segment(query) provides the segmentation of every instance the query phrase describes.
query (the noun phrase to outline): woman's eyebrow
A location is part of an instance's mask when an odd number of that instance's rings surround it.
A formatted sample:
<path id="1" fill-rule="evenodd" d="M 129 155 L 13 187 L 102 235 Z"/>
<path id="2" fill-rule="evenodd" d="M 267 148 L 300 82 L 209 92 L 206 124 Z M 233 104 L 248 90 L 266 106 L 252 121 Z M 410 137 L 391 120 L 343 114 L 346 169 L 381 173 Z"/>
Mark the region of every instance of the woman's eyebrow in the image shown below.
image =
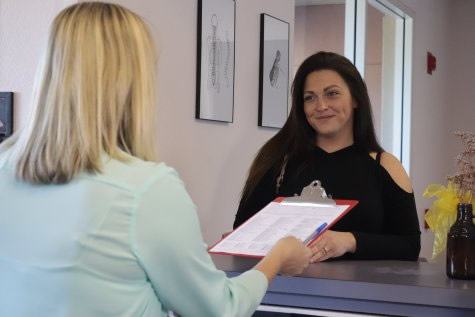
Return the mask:
<path id="1" fill-rule="evenodd" d="M 326 91 L 333 88 L 340 88 L 341 90 L 341 86 L 340 86 L 336 84 L 333 84 L 329 86 L 324 88 L 323 90 Z M 303 94 L 308 93 L 314 94 L 316 93 L 312 90 L 304 90 Z"/>
<path id="2" fill-rule="evenodd" d="M 332 88 L 342 88 L 338 85 L 334 84 L 329 86 L 325 88 L 324 87 L 324 91 L 326 91 Z"/>

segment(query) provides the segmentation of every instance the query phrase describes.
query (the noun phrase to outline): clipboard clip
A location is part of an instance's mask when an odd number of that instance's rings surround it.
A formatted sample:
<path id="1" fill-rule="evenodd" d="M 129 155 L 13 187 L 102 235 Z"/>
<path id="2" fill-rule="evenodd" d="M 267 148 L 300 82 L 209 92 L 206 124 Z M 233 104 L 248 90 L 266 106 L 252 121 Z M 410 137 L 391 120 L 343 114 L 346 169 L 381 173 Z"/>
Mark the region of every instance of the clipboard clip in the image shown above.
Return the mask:
<path id="1" fill-rule="evenodd" d="M 300 196 L 297 195 L 293 197 L 288 197 L 283 200 L 282 203 L 287 204 L 307 204 L 329 206 L 336 206 L 336 202 L 326 195 L 325 189 L 321 186 L 321 182 L 318 180 L 314 180 L 307 186 L 302 189 Z"/>

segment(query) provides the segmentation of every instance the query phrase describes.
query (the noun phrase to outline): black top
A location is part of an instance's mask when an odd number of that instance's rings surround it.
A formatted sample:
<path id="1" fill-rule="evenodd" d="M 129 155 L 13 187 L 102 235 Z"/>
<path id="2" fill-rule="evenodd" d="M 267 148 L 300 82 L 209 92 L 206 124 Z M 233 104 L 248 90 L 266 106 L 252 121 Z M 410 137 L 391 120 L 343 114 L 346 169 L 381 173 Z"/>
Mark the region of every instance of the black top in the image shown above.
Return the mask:
<path id="1" fill-rule="evenodd" d="M 353 145 L 332 153 L 328 153 L 316 146 L 311 153 L 300 157 L 291 157 L 288 162 L 278 196 L 292 196 L 301 193 L 303 187 L 307 186 L 314 180 L 320 180 L 328 195 L 335 199 L 359 200 L 358 204 L 336 223 L 332 226 L 331 230 L 345 232 L 352 232 L 356 240 L 356 250 L 354 254 L 345 254 L 342 258 L 368 260 L 417 260 L 420 252 L 420 233 L 415 201 L 413 193 L 408 193 L 397 185 L 384 167 L 379 164 L 379 156 L 376 161 L 369 154 L 359 150 Z M 277 197 L 276 190 L 276 174 L 269 170 L 246 201 L 241 200 L 233 228 L 237 227 Z"/>

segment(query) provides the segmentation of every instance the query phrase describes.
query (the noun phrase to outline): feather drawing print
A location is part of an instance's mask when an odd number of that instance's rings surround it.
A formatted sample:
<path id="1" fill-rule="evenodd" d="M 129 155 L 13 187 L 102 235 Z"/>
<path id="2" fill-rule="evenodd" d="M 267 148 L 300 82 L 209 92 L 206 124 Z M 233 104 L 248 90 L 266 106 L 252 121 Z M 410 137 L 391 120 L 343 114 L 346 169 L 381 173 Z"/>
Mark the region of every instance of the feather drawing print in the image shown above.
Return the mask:
<path id="1" fill-rule="evenodd" d="M 280 61 L 281 55 L 280 50 L 276 50 L 275 58 L 269 74 L 270 84 L 273 87 L 278 89 L 278 84 L 277 86 L 279 75 L 279 73 L 282 72 L 284 73 L 280 66 Z"/>

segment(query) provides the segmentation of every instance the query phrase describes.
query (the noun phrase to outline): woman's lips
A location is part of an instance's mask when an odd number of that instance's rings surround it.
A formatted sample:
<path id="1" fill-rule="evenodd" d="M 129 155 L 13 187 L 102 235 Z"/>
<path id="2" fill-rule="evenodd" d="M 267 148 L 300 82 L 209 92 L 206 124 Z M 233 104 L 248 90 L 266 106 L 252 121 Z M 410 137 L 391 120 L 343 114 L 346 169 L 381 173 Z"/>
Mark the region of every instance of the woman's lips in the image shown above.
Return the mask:
<path id="1" fill-rule="evenodd" d="M 322 120 L 328 119 L 334 117 L 334 115 L 326 115 L 322 116 L 319 116 L 315 119 Z"/>

